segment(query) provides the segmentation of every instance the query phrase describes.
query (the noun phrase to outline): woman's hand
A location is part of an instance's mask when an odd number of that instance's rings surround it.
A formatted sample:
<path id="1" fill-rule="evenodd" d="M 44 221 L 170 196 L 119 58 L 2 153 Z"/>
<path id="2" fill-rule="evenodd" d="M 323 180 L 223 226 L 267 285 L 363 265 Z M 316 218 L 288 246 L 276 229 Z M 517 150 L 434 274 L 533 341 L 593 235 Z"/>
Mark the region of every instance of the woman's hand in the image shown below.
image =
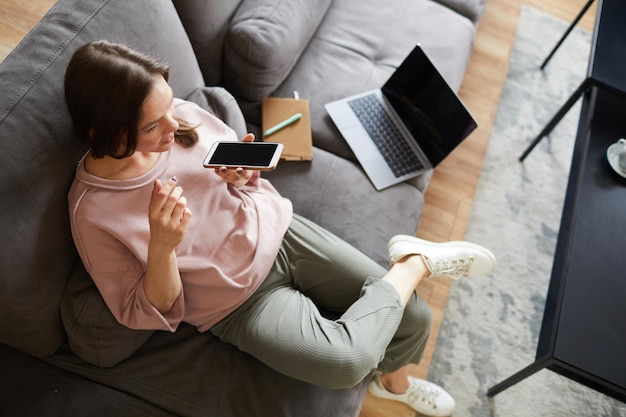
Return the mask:
<path id="1" fill-rule="evenodd" d="M 180 244 L 186 233 L 192 214 L 187 205 L 187 200 L 182 194 L 183 188 L 176 186 L 177 181 L 174 177 L 167 182 L 164 186 L 158 178 L 155 182 L 149 206 L 150 240 L 150 244 L 165 252 L 171 252 Z"/>
<path id="2" fill-rule="evenodd" d="M 232 185 L 236 188 L 239 188 L 245 185 L 249 182 L 253 175 L 253 171 L 248 170 L 240 167 L 234 168 L 230 168 L 223 166 L 215 169 L 216 174 Z M 242 139 L 242 142 L 250 142 L 254 141 L 254 136 L 251 132 Z"/>
<path id="3" fill-rule="evenodd" d="M 150 239 L 148 246 L 148 256 L 146 270 L 143 283 L 145 292 L 148 299 L 155 308 L 164 314 L 170 311 L 182 291 L 182 283 L 177 264 L 175 249 L 182 241 L 186 233 L 192 214 L 187 206 L 187 200 L 182 195 L 182 188 L 176 186 L 177 178 L 171 178 L 164 186 L 158 178 L 155 182 L 149 206 Z"/>

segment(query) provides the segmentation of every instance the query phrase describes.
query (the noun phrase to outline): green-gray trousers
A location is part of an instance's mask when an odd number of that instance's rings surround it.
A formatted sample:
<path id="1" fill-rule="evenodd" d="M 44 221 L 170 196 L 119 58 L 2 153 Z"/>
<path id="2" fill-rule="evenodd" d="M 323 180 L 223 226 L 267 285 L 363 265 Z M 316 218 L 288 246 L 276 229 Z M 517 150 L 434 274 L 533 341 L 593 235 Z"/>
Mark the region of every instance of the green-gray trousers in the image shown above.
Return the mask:
<path id="1" fill-rule="evenodd" d="M 359 383 L 375 368 L 385 372 L 392 372 L 409 363 L 418 363 L 424 351 L 432 322 L 430 306 L 414 294 L 406 308 L 401 307 L 399 295 L 391 285 L 381 280 L 386 270 L 353 247 L 319 226 L 299 216 L 294 216 L 272 269 L 264 282 L 254 294 L 232 313 L 213 327 L 210 332 L 255 357 L 276 370 L 291 377 L 321 386 L 338 389 L 351 387 Z"/>

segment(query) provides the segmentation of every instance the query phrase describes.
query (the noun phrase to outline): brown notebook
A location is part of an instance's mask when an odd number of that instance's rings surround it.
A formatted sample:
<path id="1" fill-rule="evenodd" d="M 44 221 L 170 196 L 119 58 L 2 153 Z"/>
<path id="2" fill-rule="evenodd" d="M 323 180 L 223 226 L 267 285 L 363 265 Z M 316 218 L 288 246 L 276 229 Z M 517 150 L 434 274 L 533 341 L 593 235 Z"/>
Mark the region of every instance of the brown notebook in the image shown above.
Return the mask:
<path id="1" fill-rule="evenodd" d="M 298 113 L 302 114 L 300 119 L 267 136 L 263 133 L 263 140 L 269 142 L 278 142 L 284 144 L 284 149 L 282 153 L 281 159 L 294 161 L 305 160 L 309 161 L 313 159 L 313 152 L 311 126 L 309 107 L 308 100 L 289 98 L 267 97 L 262 100 L 262 128 L 264 132 Z"/>

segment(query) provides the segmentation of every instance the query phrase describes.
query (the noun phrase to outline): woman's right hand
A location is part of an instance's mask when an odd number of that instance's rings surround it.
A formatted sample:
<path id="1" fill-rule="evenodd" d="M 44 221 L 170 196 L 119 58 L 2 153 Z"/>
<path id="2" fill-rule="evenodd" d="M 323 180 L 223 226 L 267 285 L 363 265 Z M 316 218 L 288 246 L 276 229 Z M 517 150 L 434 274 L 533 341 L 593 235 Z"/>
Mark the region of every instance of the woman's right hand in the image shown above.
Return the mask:
<path id="1" fill-rule="evenodd" d="M 145 292 L 148 299 L 155 308 L 163 314 L 171 310 L 174 304 L 181 294 L 182 286 L 175 250 L 185 236 L 191 217 L 191 212 L 187 206 L 187 199 L 182 196 L 183 188 L 175 186 L 177 182 L 175 176 L 164 185 L 158 178 L 155 182 L 149 206 L 149 216 L 150 234 L 146 271 L 143 283 Z"/>
<path id="2" fill-rule="evenodd" d="M 181 242 L 185 235 L 192 215 L 191 211 L 187 206 L 187 199 L 182 195 L 183 189 L 175 184 L 178 182 L 174 176 L 164 184 L 157 178 L 155 182 L 149 206 L 150 243 L 153 248 L 164 252 L 164 253 L 174 251 Z"/>

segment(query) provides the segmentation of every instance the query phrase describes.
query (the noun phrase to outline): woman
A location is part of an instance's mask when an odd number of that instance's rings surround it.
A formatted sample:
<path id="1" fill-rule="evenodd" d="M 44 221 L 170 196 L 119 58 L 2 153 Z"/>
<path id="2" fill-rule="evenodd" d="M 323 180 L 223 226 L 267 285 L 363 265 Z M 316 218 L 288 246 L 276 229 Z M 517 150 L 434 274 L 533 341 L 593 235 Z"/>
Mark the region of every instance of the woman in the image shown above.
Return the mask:
<path id="1" fill-rule="evenodd" d="M 288 376 L 331 388 L 353 387 L 375 369 L 381 370 L 370 386 L 372 394 L 404 402 L 426 415 L 450 415 L 455 402 L 441 387 L 408 376 L 407 364 L 419 362 L 426 344 L 432 319 L 429 307 L 414 292 L 421 279 L 437 275 L 468 276 L 489 273 L 496 260 L 489 250 L 467 242 L 436 244 L 408 236 L 395 236 L 390 242 L 391 267 L 388 272 L 357 250 L 320 227 L 292 213 L 291 202 L 281 197 L 268 181 L 260 178 L 258 171 L 218 168 L 212 173 L 201 166 L 212 141 L 237 139 L 233 130 L 198 106 L 174 98 L 167 81 L 169 67 L 122 45 L 99 40 L 79 48 L 68 65 L 65 82 L 65 97 L 78 137 L 88 143 L 91 150 L 81 159 L 68 197 L 73 236 L 80 256 L 112 313 L 120 323 L 131 328 L 174 331 L 182 321 L 195 325 L 200 332 L 209 331 Z M 336 320 L 325 319 L 320 310 L 339 316 Z M 251 133 L 242 141 L 253 141 Z"/>

